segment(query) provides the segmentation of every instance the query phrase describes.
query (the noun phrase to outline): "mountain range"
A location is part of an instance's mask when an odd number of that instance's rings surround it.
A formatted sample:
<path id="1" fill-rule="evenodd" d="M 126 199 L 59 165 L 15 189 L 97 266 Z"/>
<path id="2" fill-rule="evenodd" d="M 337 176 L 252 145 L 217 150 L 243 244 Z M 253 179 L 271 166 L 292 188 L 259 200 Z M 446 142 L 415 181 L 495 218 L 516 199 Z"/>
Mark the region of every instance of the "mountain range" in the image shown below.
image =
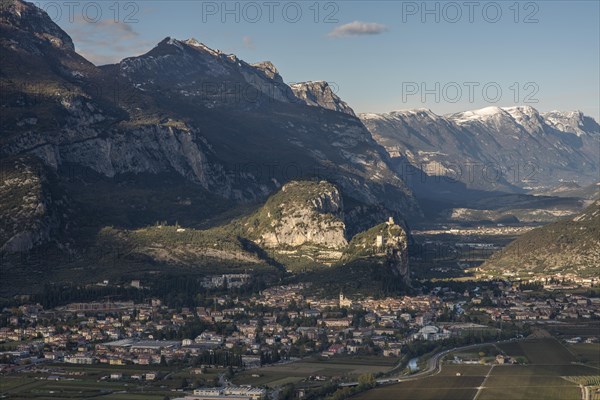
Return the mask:
<path id="1" fill-rule="evenodd" d="M 17 2 L 1 12 L 3 86 L 6 90 L 3 102 L 2 157 L 33 153 L 55 169 L 69 163 L 107 177 L 128 174 L 173 172 L 207 190 L 231 200 L 244 202 L 262 199 L 292 178 L 313 175 L 328 178 L 340 186 L 349 195 L 366 204 L 382 203 L 394 210 L 419 210 L 416 202 L 399 177 L 389 166 L 389 159 L 358 119 L 350 115 L 310 106 L 295 96 L 270 63 L 248 64 L 232 56 L 211 49 L 192 39 L 184 41 L 166 38 L 146 54 L 126 59 L 115 65 L 96 67 L 75 52 L 72 41 L 46 14 L 29 3 Z"/>
<path id="2" fill-rule="evenodd" d="M 554 112 L 542 113 L 529 106 L 507 107 L 494 107 L 440 116 L 427 109 L 396 111 L 385 114 L 359 114 L 360 118 L 378 143 L 384 146 L 391 158 L 399 165 L 414 165 L 430 176 L 444 176 L 449 181 L 458 181 L 473 189 L 494 190 L 517 192 L 552 188 L 564 182 L 575 182 L 585 185 L 597 182 L 600 169 L 600 124 L 579 112 Z"/>
<path id="3" fill-rule="evenodd" d="M 423 218 L 423 198 L 453 198 L 548 189 L 566 180 L 589 185 L 598 177 L 598 123 L 580 113 L 540 113 L 531 107 L 491 108 L 443 116 L 424 110 L 399 111 L 386 114 L 356 114 L 325 81 L 286 84 L 276 67 L 268 61 L 251 64 L 191 39 L 165 38 L 147 53 L 109 65 L 96 66 L 77 53 L 72 39 L 46 13 L 31 3 L 18 0 L 4 4 L 0 11 L 0 84 L 1 88 L 0 157 L 4 178 L 0 186 L 0 249 L 3 273 L 10 272 L 12 281 L 31 275 L 46 280 L 46 270 L 65 264 L 84 271 L 96 263 L 109 264 L 107 251 L 126 255 L 127 265 L 178 265 L 214 268 L 218 259 L 233 263 L 225 254 L 230 250 L 240 256 L 236 268 L 246 263 L 280 267 L 294 257 L 324 266 L 353 260 L 348 251 L 362 256 L 376 236 L 385 236 L 392 245 L 380 253 L 404 278 L 408 273 L 405 261 L 408 231 L 405 222 Z M 298 186 L 313 196 L 294 204 L 283 191 Z M 36 248 L 55 249 L 57 255 L 31 261 L 25 256 Z M 188 231 L 192 243 L 182 243 L 170 236 Z M 390 216 L 400 222 L 395 229 L 383 224 Z M 484 169 L 469 176 L 468 165 Z M 458 179 L 437 180 L 445 174 Z M 201 253 L 209 256 L 203 261 L 196 257 Z"/>

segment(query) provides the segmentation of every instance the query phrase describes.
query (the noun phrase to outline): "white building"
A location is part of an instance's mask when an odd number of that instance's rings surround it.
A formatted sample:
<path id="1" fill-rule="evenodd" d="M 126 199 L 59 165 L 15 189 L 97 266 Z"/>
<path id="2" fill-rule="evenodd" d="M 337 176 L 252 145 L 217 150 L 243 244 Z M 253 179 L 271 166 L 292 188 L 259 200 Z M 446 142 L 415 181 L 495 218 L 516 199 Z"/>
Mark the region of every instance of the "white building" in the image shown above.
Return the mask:
<path id="1" fill-rule="evenodd" d="M 193 395 L 185 397 L 185 400 L 219 400 L 223 399 L 236 400 L 260 400 L 266 397 L 266 389 L 255 388 L 248 386 L 230 386 L 232 387 L 218 388 L 206 388 L 194 390 Z"/>

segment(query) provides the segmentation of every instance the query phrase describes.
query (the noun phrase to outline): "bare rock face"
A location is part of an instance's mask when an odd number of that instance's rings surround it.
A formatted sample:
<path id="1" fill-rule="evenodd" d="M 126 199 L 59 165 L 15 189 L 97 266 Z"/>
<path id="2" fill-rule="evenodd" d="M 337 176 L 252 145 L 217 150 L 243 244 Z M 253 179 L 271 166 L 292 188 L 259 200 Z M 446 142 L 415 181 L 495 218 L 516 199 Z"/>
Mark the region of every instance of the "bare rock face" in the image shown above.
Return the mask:
<path id="1" fill-rule="evenodd" d="M 385 245 L 386 260 L 389 266 L 395 274 L 399 275 L 406 283 L 410 284 L 408 256 L 408 242 L 406 233 L 399 225 L 389 225 L 388 234 Z"/>
<path id="2" fill-rule="evenodd" d="M 345 224 L 343 220 L 343 206 L 340 193 L 336 187 L 327 182 L 291 182 L 283 186 L 280 192 L 273 196 L 249 225 L 249 230 L 255 238 L 256 243 L 268 248 L 297 247 L 307 245 L 313 245 L 327 249 L 338 250 L 344 248 L 348 243 L 345 234 Z M 252 225 L 256 225 L 256 229 L 252 229 Z"/>
<path id="3" fill-rule="evenodd" d="M 0 254 L 26 252 L 38 245 L 42 245 L 56 238 L 61 227 L 61 218 L 66 211 L 66 199 L 60 196 L 54 182 L 50 178 L 50 171 L 36 159 L 32 157 L 20 157 L 3 160 L 0 165 L 4 175 L 0 185 Z"/>
<path id="4" fill-rule="evenodd" d="M 356 116 L 351 107 L 337 96 L 327 82 L 323 81 L 309 81 L 290 85 L 296 97 L 310 106 L 315 106 L 348 114 L 352 116 Z"/>
<path id="5" fill-rule="evenodd" d="M 276 67 L 269 61 L 265 61 L 257 63 L 251 65 L 260 70 L 270 79 L 274 80 L 279 83 L 284 84 L 283 78 L 280 75 Z"/>

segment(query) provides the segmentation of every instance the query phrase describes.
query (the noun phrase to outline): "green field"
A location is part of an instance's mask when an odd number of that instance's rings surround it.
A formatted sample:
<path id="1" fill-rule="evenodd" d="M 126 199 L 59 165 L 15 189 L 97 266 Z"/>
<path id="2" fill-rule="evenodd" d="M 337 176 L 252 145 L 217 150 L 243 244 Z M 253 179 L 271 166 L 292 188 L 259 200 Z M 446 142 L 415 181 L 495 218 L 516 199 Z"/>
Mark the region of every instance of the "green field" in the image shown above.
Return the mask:
<path id="1" fill-rule="evenodd" d="M 578 343 L 580 344 L 569 345 L 568 347 L 573 354 L 575 354 L 579 361 L 592 366 L 599 367 L 600 369 L 600 343 Z"/>
<path id="2" fill-rule="evenodd" d="M 539 339 L 527 340 L 519 342 L 514 342 L 497 345 L 508 355 L 513 357 L 524 356 L 530 364 L 543 365 L 569 364 L 576 361 L 575 356 L 564 346 L 554 338 Z"/>
<path id="3" fill-rule="evenodd" d="M 333 378 L 335 377 L 356 379 L 360 374 L 369 373 L 385 372 L 393 368 L 399 361 L 395 358 L 387 358 L 375 356 L 342 356 L 329 359 L 312 358 L 288 364 L 270 366 L 244 371 L 236 375 L 233 381 L 237 384 L 248 384 L 256 386 L 265 385 L 271 387 L 281 386 L 287 383 L 296 383 L 305 380 L 311 376 L 322 376 L 328 378 Z M 257 374 L 259 377 L 252 377 Z"/>
<path id="4" fill-rule="evenodd" d="M 381 399 L 414 400 L 441 400 L 445 399 L 460 400 L 469 400 L 473 399 L 477 392 L 477 388 L 483 383 L 486 375 L 491 368 L 490 366 L 470 365 L 452 365 L 448 366 L 444 366 L 441 373 L 434 376 L 377 388 L 366 392 L 357 396 L 356 399 L 361 400 L 377 400 Z M 460 376 L 456 375 L 460 372 Z"/>
<path id="5" fill-rule="evenodd" d="M 576 336 L 584 337 L 597 337 L 600 330 L 600 321 L 579 321 L 575 322 L 569 322 L 553 324 L 547 324 L 543 327 L 554 336 L 560 339 Z"/>
<path id="6" fill-rule="evenodd" d="M 402 400 L 461 400 L 465 399 L 490 400 L 576 400 L 581 399 L 581 390 L 578 384 L 566 378 L 586 376 L 598 376 L 600 372 L 597 368 L 576 363 L 577 357 L 562 344 L 553 338 L 545 338 L 498 344 L 498 348 L 511 357 L 523 357 L 526 361 L 526 365 L 505 364 L 501 365 L 443 364 L 441 372 L 436 375 L 391 385 L 379 387 L 355 396 L 357 400 L 393 399 Z M 579 350 L 589 355 L 594 349 L 580 346 Z M 468 351 L 469 355 L 475 355 L 486 347 Z M 453 353 L 446 358 L 450 360 L 460 353 Z"/>
<path id="7" fill-rule="evenodd" d="M 194 385 L 199 379 L 210 380 L 215 378 L 222 370 L 209 369 L 204 375 L 192 375 L 189 369 L 177 369 L 173 367 L 149 366 L 128 366 L 86 365 L 76 366 L 60 364 L 44 366 L 47 371 L 30 371 L 1 377 L 0 382 L 0 397 L 14 399 L 35 399 L 39 400 L 52 399 L 81 399 L 86 398 L 124 400 L 161 400 L 167 397 L 181 397 L 173 389 L 179 389 L 184 381 Z M 132 375 L 143 374 L 150 371 L 160 372 L 163 378 L 155 381 L 135 380 L 128 378 Z M 124 379 L 113 381 L 105 378 L 116 371 L 123 373 Z M 59 380 L 47 380 L 50 375 L 59 376 Z"/>
<path id="8" fill-rule="evenodd" d="M 483 390 L 477 398 L 477 400 L 531 400 L 535 399 L 546 400 L 581 400 L 581 392 L 578 386 L 548 387 L 540 386 L 518 387 L 510 387 L 498 388 L 487 388 Z"/>
<path id="9" fill-rule="evenodd" d="M 70 380 L 62 380 L 56 381 L 52 380 L 17 377 L 2 377 L 2 383 L 0 392 L 4 398 L 17 399 L 36 399 L 40 400 L 49 399 L 77 399 L 88 398 L 111 399 L 162 399 L 167 395 L 171 394 L 170 389 L 137 382 L 109 382 L 86 378 L 81 378 Z"/>

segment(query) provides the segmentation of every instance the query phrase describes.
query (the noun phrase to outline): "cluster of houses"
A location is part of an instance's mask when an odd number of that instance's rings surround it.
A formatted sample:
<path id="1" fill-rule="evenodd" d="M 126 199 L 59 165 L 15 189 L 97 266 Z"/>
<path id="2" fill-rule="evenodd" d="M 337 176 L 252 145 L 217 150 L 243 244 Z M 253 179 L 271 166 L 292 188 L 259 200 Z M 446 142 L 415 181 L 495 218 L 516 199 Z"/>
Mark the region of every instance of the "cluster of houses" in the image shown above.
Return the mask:
<path id="1" fill-rule="evenodd" d="M 213 307 L 170 309 L 156 299 L 144 304 L 130 302 L 112 303 L 75 303 L 48 311 L 35 303 L 2 311 L 5 326 L 0 328 L 0 342 L 29 341 L 1 354 L 4 359 L 17 363 L 34 363 L 40 360 L 78 364 L 149 365 L 178 360 L 217 351 L 232 352 L 241 357 L 238 367 L 253 368 L 262 364 L 318 352 L 325 357 L 347 354 L 375 353 L 398 358 L 404 346 L 413 341 L 435 341 L 463 335 L 465 331 L 495 329 L 483 324 L 468 322 L 468 316 L 485 314 L 490 321 L 505 322 L 586 319 L 600 319 L 600 299 L 575 294 L 538 298 L 507 283 L 499 283 L 495 290 L 477 288 L 460 294 L 447 287 L 438 287 L 423 295 L 377 298 L 350 298 L 341 293 L 334 299 L 302 294 L 309 284 L 295 284 L 272 287 L 246 299 L 234 299 L 227 295 L 215 297 Z M 201 321 L 206 328 L 194 337 L 172 340 L 158 340 L 166 333 L 177 333 L 189 323 Z"/>
<path id="2" fill-rule="evenodd" d="M 205 278 L 202 283 L 203 287 L 211 289 L 218 288 L 224 288 L 228 289 L 241 287 L 247 284 L 251 281 L 251 275 L 246 273 L 242 274 L 230 274 L 212 275 Z"/>
<path id="3" fill-rule="evenodd" d="M 589 320 L 600 318 L 600 298 L 577 295 L 563 295 L 552 298 L 538 298 L 530 294 L 517 291 L 504 292 L 502 297 L 491 299 L 489 304 L 484 304 L 482 297 L 475 297 L 471 299 L 471 311 L 477 311 L 489 315 L 492 320 L 508 322 L 519 321 L 554 321 L 582 319 Z"/>

